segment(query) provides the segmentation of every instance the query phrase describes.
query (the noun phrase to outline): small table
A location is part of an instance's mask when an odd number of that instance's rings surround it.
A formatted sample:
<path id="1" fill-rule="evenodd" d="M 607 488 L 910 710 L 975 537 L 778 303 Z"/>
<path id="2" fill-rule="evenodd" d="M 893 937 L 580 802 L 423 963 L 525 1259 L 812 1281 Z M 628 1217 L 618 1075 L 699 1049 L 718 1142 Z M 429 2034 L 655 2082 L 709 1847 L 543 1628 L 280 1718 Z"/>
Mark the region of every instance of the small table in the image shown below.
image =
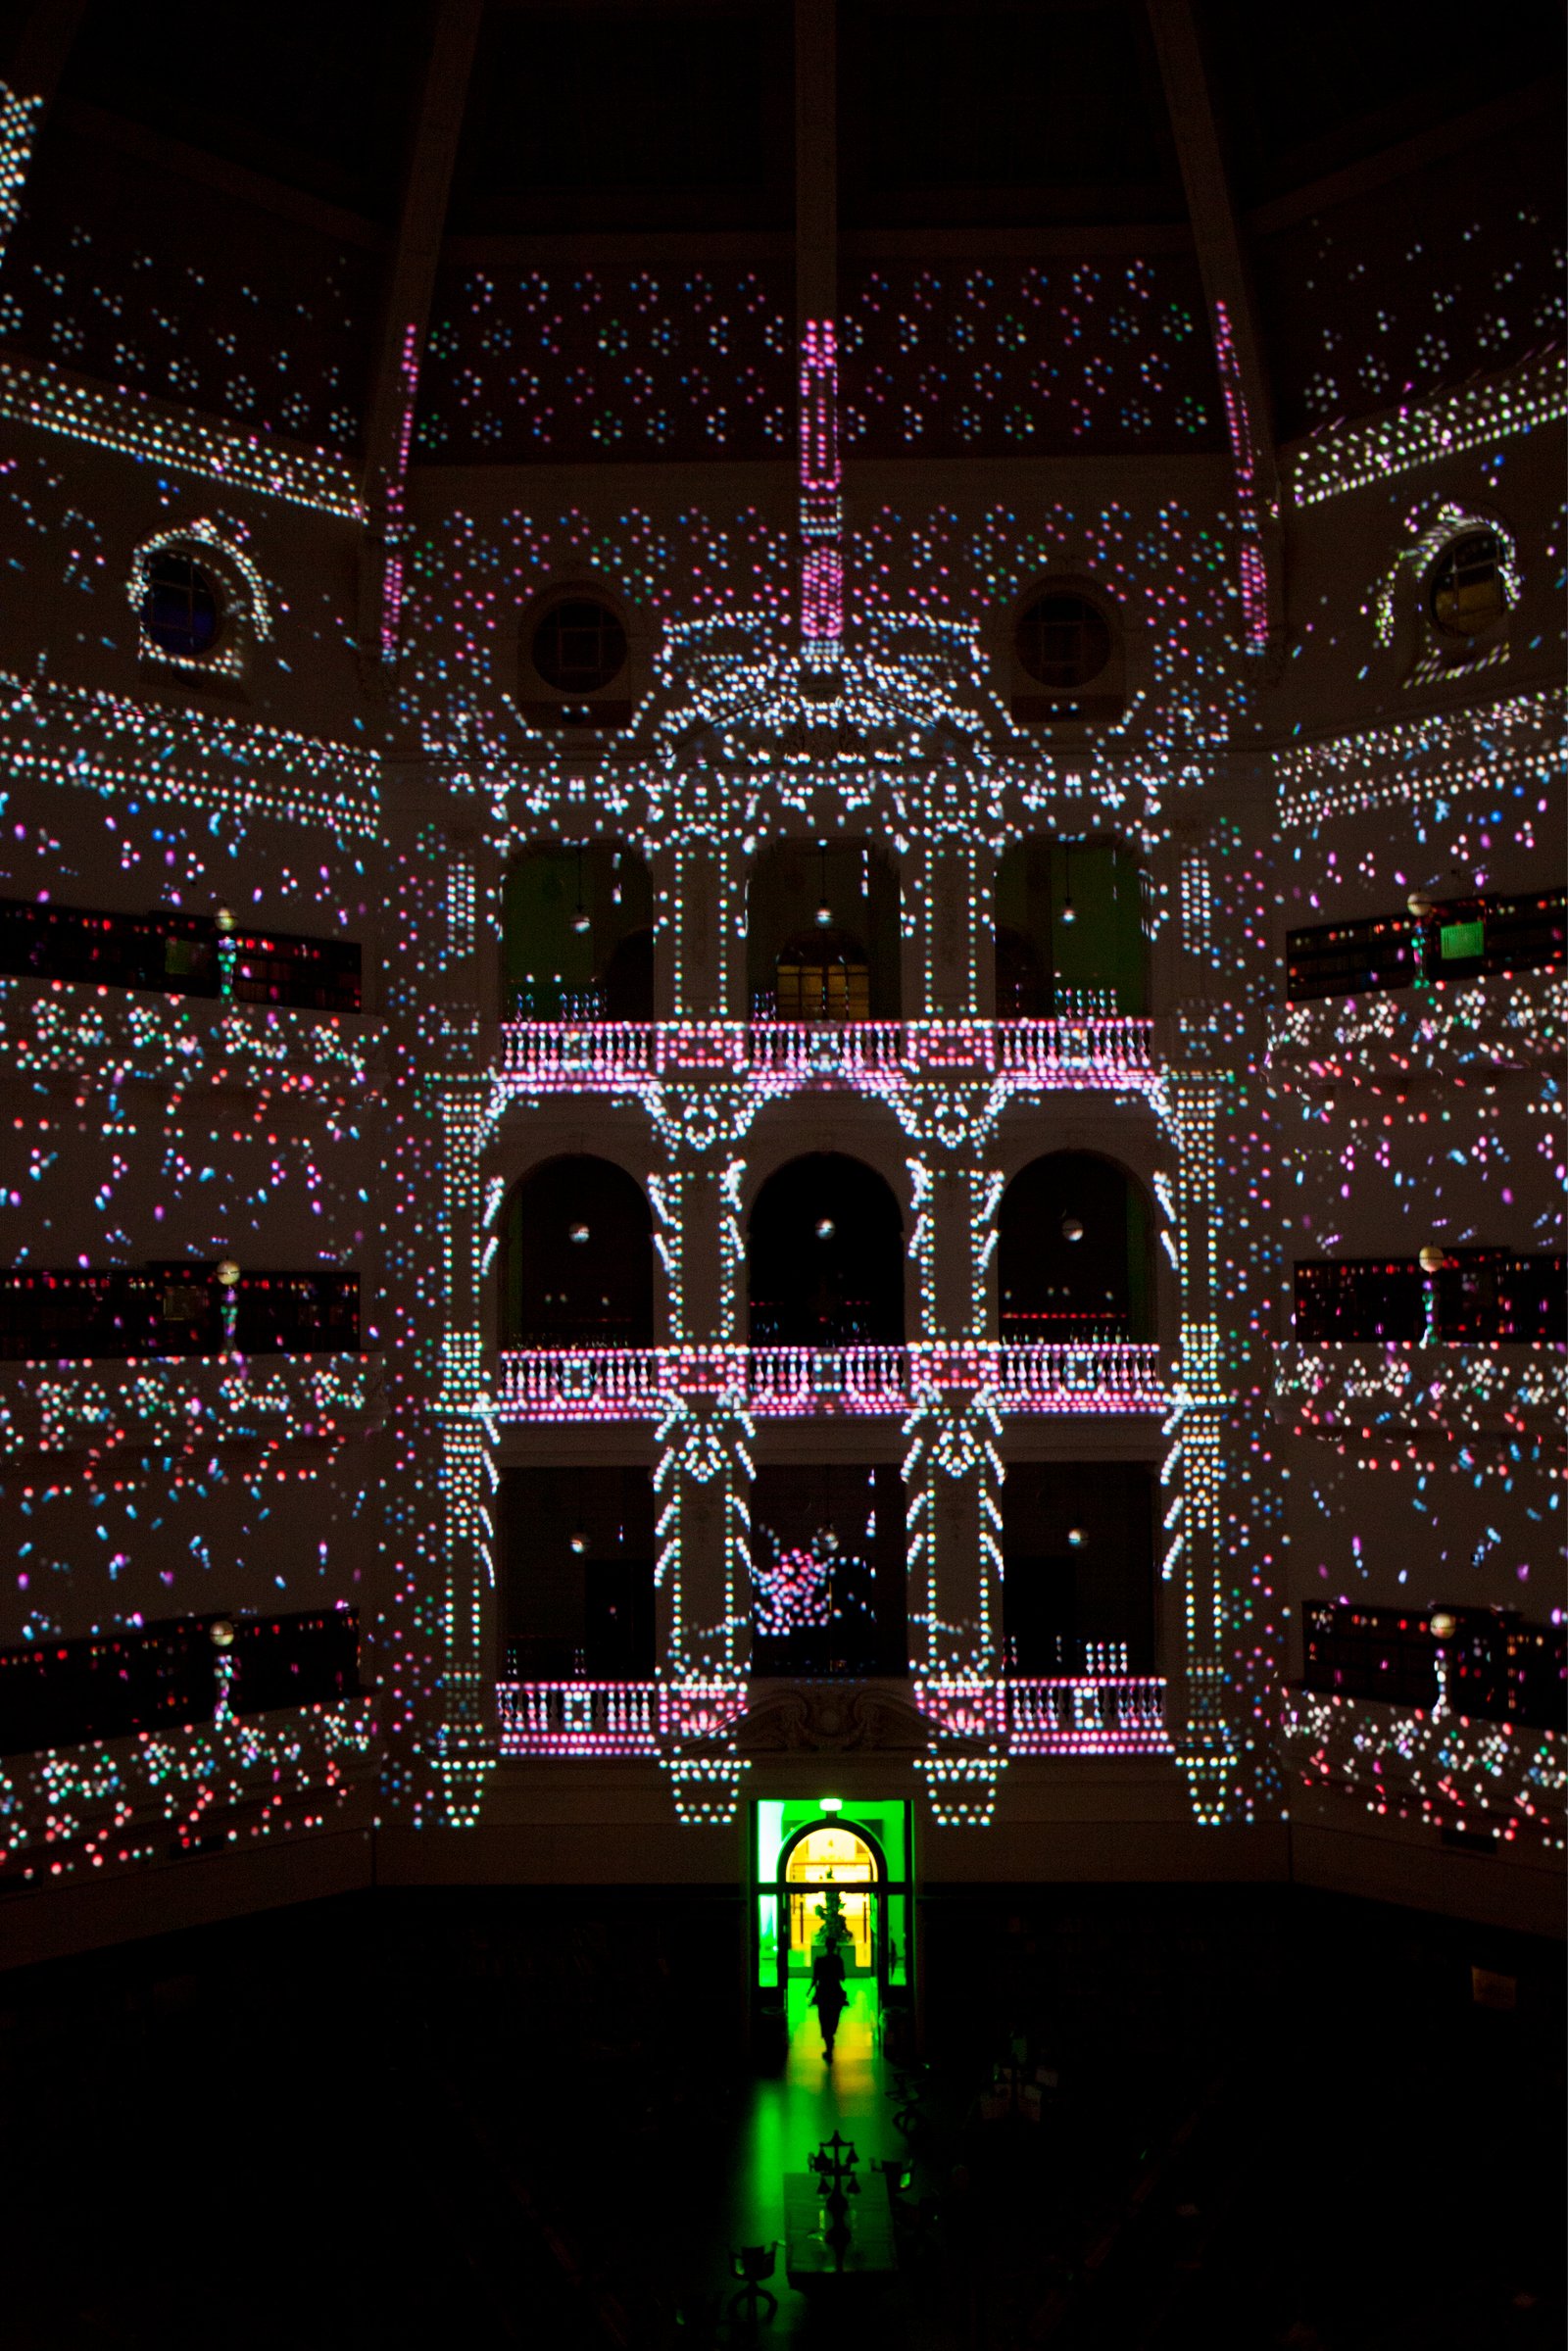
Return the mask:
<path id="1" fill-rule="evenodd" d="M 829 2222 L 818 2178 L 810 2172 L 794 2172 L 784 2176 L 786 2274 L 790 2285 L 805 2291 L 835 2280 L 888 2278 L 897 2270 L 897 2251 L 886 2180 L 880 2174 L 866 2183 L 861 2194 L 848 2199 L 849 2236 L 841 2255 L 825 2233 Z"/>

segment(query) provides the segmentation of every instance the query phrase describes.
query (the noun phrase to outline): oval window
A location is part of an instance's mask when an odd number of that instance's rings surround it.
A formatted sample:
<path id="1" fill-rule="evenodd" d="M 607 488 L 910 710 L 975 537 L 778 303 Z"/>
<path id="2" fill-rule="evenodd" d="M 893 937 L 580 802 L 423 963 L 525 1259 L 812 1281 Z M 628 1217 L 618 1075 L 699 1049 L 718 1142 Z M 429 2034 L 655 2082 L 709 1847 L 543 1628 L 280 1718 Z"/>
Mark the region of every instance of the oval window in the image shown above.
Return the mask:
<path id="1" fill-rule="evenodd" d="M 200 660 L 213 650 L 221 628 L 222 609 L 218 589 L 211 575 L 188 558 L 172 552 L 156 555 L 145 568 L 140 619 L 146 636 L 159 650 L 188 660 Z"/>
<path id="2" fill-rule="evenodd" d="M 546 683 L 564 694 L 588 694 L 609 685 L 624 668 L 627 649 L 624 630 L 617 616 L 603 601 L 577 597 L 555 605 L 540 620 L 533 634 L 532 655 L 535 669 Z"/>
<path id="3" fill-rule="evenodd" d="M 1019 663 L 1032 679 L 1053 690 L 1067 691 L 1090 684 L 1106 667 L 1111 652 L 1110 630 L 1102 614 L 1084 597 L 1066 591 L 1046 594 L 1029 607 L 1016 623 L 1015 648 Z"/>
<path id="4" fill-rule="evenodd" d="M 1501 563 L 1501 549 L 1495 532 L 1482 528 L 1452 539 L 1439 554 L 1429 572 L 1429 601 L 1433 621 L 1444 634 L 1464 638 L 1477 636 L 1497 623 L 1507 608 Z"/>

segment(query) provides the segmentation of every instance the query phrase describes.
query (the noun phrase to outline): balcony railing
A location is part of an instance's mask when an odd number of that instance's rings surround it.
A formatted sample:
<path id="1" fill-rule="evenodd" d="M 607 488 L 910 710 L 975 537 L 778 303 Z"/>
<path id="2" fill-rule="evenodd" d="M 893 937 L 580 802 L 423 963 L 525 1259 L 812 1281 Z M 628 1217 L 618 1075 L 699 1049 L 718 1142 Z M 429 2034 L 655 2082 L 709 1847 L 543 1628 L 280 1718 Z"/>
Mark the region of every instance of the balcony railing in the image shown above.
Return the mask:
<path id="1" fill-rule="evenodd" d="M 1008 1744 L 1013 1755 L 1151 1753 L 1169 1752 L 1170 1742 L 1165 1724 L 1165 1680 L 1155 1677 L 1018 1679 L 1009 1677 L 1005 1683 Z"/>
<path id="2" fill-rule="evenodd" d="M 1268 1058 L 1271 1069 L 1282 1082 L 1306 1093 L 1321 1093 L 1345 1086 L 1402 1086 L 1471 1073 L 1539 1072 L 1560 1060 L 1568 1020 L 1568 986 L 1559 970 L 1484 978 L 1461 987 L 1444 985 L 1290 1004 L 1270 1014 Z"/>
<path id="3" fill-rule="evenodd" d="M 724 1395 L 739 1408 L 764 1418 L 901 1416 L 918 1407 L 924 1396 L 959 1390 L 987 1392 L 1000 1411 L 1032 1414 L 1151 1414 L 1163 1412 L 1169 1403 L 1162 1350 L 1154 1342 L 940 1344 L 908 1347 L 535 1349 L 504 1350 L 499 1361 L 498 1417 L 511 1423 L 655 1419 L 683 1397 Z"/>
<path id="4" fill-rule="evenodd" d="M 1291 1340 L 1275 1346 L 1274 1409 L 1277 1419 L 1330 1434 L 1343 1430 L 1444 1427 L 1476 1433 L 1557 1424 L 1568 1405 L 1568 1349 L 1552 1345 L 1435 1345 L 1304 1343 Z"/>
<path id="5" fill-rule="evenodd" d="M 1154 1676 L 1119 1676 L 1030 1680 L 1013 1678 L 975 1687 L 974 1696 L 984 1727 L 1004 1731 L 1010 1751 L 1017 1756 L 1102 1756 L 1167 1753 L 1171 1746 L 1164 1719 L 1166 1681 Z M 690 1729 L 690 1707 L 677 1689 L 657 1682 L 499 1683 L 500 1750 L 504 1755 L 569 1758 L 652 1756 Z M 932 1718 L 952 1729 L 951 1708 Z"/>
<path id="6" fill-rule="evenodd" d="M 514 1021 L 502 1027 L 501 1075 L 514 1091 L 536 1094 L 639 1093 L 662 1080 L 712 1069 L 749 1082 L 765 1095 L 827 1087 L 883 1095 L 946 1071 L 1004 1077 L 1021 1088 L 1114 1087 L 1144 1084 L 1152 1071 L 1150 1019 L 1106 1014 L 1087 1014 L 1056 1019 L 810 1022 L 762 1020 L 639 1023 Z"/>
<path id="7" fill-rule="evenodd" d="M 653 1682 L 585 1682 L 499 1684 L 496 1688 L 501 1720 L 500 1752 L 512 1755 L 655 1755 L 659 1749 L 661 1689 Z"/>

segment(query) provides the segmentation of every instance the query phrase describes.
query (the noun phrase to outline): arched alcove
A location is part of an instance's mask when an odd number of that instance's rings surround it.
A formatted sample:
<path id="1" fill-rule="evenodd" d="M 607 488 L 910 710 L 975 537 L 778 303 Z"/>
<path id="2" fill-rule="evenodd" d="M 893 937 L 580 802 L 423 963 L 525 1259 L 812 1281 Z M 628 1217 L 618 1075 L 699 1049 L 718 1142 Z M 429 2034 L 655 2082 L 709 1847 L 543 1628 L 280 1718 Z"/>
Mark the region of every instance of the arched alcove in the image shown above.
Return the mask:
<path id="1" fill-rule="evenodd" d="M 1112 1161 L 1089 1152 L 1065 1151 L 1041 1156 L 1020 1170 L 1007 1186 L 1001 1202 L 998 1258 L 1001 1337 L 1005 1341 L 1147 1340 L 1153 1336 L 1153 1298 L 1150 1250 L 1151 1221 L 1148 1200 L 1135 1180 Z"/>
<path id="2" fill-rule="evenodd" d="M 1081 1013 L 1140 1015 L 1146 1010 L 1146 951 L 1143 930 L 1141 874 L 1135 857 L 1122 845 L 1106 841 L 1056 841 L 1035 837 L 1009 846 L 1000 862 L 994 894 L 998 1018 L 1061 1017 Z"/>
<path id="3" fill-rule="evenodd" d="M 653 1344 L 654 1257 L 652 1214 L 645 1191 L 625 1170 L 603 1158 L 571 1155 L 543 1163 L 515 1186 L 504 1211 L 500 1259 L 502 1347 L 518 1347 L 647 1346 Z"/>
<path id="4" fill-rule="evenodd" d="M 839 1347 L 869 1343 L 902 1344 L 904 1337 L 904 1226 L 899 1204 L 886 1181 L 860 1160 L 836 1152 L 816 1152 L 789 1161 L 768 1177 L 759 1193 L 750 1217 L 747 1257 L 751 1343 L 755 1346 Z"/>
<path id="5" fill-rule="evenodd" d="M 503 896 L 503 1013 L 507 1019 L 568 1020 L 648 1020 L 654 1017 L 654 955 L 652 887 L 647 868 L 634 851 L 598 841 L 584 845 L 542 844 L 525 851 L 508 869 Z"/>
<path id="6" fill-rule="evenodd" d="M 825 844 L 777 842 L 758 855 L 748 885 L 747 969 L 751 1010 L 756 1017 L 798 1019 L 896 1018 L 900 1010 L 899 885 L 895 869 L 872 842 L 840 840 Z"/>

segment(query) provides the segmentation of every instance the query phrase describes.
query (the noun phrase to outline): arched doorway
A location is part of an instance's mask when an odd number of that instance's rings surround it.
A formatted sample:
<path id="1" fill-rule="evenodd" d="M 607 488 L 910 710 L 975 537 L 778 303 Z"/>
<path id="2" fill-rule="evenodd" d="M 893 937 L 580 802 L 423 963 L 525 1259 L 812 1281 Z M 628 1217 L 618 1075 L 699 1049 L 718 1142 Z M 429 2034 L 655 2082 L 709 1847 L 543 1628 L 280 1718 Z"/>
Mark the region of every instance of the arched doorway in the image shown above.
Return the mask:
<path id="1" fill-rule="evenodd" d="M 609 1160 L 575 1155 L 545 1162 L 514 1187 L 502 1224 L 500 1342 L 503 1347 L 646 1347 L 653 1344 L 654 1255 L 652 1214 L 646 1193 L 629 1173 Z"/>
<path id="2" fill-rule="evenodd" d="M 818 1020 L 894 1019 L 899 1014 L 901 951 L 899 879 L 879 843 L 838 839 L 830 842 L 777 841 L 758 854 L 749 879 L 747 905 L 747 961 L 749 1004 L 753 1018 Z"/>
<path id="3" fill-rule="evenodd" d="M 751 1345 L 829 1347 L 904 1342 L 904 1226 L 898 1200 L 885 1180 L 860 1161 L 839 1152 L 806 1154 L 775 1171 L 761 1187 L 751 1214 L 747 1247 Z"/>
<path id="4" fill-rule="evenodd" d="M 843 1919 L 851 1936 L 845 1951 L 847 1974 L 864 1976 L 874 1971 L 878 1922 L 877 1887 L 881 1878 L 878 1856 L 864 1836 L 836 1822 L 806 1832 L 791 1848 L 786 1870 L 786 1896 L 790 1913 L 787 1935 L 791 1973 L 808 1974 L 810 1960 L 822 1946 L 828 1887 L 839 1891 Z"/>
<path id="5" fill-rule="evenodd" d="M 1010 845 L 999 864 L 995 894 L 997 1012 L 1000 1019 L 1143 1013 L 1147 1002 L 1142 875 L 1135 857 L 1119 842 L 1033 838 Z"/>
<path id="6" fill-rule="evenodd" d="M 1001 1337 L 1008 1342 L 1146 1341 L 1152 1336 L 1149 1205 L 1141 1189 L 1121 1167 L 1093 1153 L 1062 1151 L 1034 1160 L 1014 1175 L 1002 1200 L 999 1222 L 998 1273 Z"/>
<path id="7" fill-rule="evenodd" d="M 754 2022 L 760 2054 L 779 2058 L 792 2032 L 809 2015 L 810 1965 L 826 1886 L 839 1885 L 855 1946 L 848 1967 L 853 2000 L 868 2021 L 882 2020 L 884 2044 L 911 2047 L 913 1979 L 913 1809 L 906 1799 L 761 1798 L 753 1803 L 755 1912 Z"/>
<path id="8" fill-rule="evenodd" d="M 502 958 L 503 1018 L 545 1021 L 648 1021 L 654 1017 L 654 917 L 651 879 L 643 860 L 627 847 L 596 843 L 535 845 L 509 867 L 503 890 Z"/>

